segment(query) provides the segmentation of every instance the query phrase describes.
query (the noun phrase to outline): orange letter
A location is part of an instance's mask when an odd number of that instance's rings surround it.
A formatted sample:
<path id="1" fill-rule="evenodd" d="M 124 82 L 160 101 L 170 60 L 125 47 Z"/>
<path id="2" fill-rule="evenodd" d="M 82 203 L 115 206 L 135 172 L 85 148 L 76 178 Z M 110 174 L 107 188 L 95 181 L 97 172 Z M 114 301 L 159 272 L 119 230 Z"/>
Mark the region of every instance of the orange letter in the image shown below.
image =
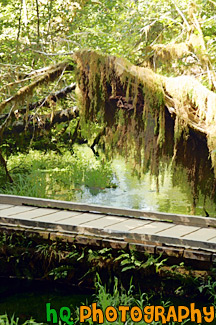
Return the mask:
<path id="1" fill-rule="evenodd" d="M 146 306 L 144 309 L 144 321 L 148 324 L 153 322 L 154 318 L 154 306 Z M 150 316 L 150 318 L 147 317 Z"/>
<path id="2" fill-rule="evenodd" d="M 105 311 L 105 316 L 107 320 L 107 321 L 112 322 L 116 321 L 118 316 L 117 312 L 115 308 L 111 306 L 108 306 Z"/>
<path id="3" fill-rule="evenodd" d="M 155 306 L 155 320 L 156 322 L 159 321 L 159 316 L 161 316 L 162 322 L 162 324 L 166 324 L 166 317 L 164 316 L 165 308 L 161 306 Z M 160 310 L 162 311 L 159 311 Z"/>
<path id="4" fill-rule="evenodd" d="M 134 307 L 132 307 L 130 314 L 132 321 L 137 322 L 141 321 L 142 319 L 142 312 L 140 308 L 136 306 Z"/>
<path id="5" fill-rule="evenodd" d="M 92 303 L 92 321 L 95 322 L 99 323 L 100 324 L 104 323 L 104 318 L 102 310 L 99 307 L 97 310 L 96 303 Z M 98 315 L 98 320 L 97 318 Z"/>
<path id="6" fill-rule="evenodd" d="M 182 322 L 182 320 L 186 319 L 189 315 L 190 314 L 189 310 L 190 309 L 184 306 L 178 306 L 178 322 Z M 183 309 L 186 313 L 183 315 L 182 313 Z"/>
<path id="7" fill-rule="evenodd" d="M 84 322 L 84 320 L 90 318 L 91 314 L 91 308 L 87 306 L 80 306 L 79 319 L 80 317 L 80 323 Z M 86 309 L 87 313 L 86 315 L 84 311 L 85 311 Z"/>
<path id="8" fill-rule="evenodd" d="M 118 309 L 120 313 L 121 311 L 121 320 L 120 321 L 124 323 L 126 322 L 126 316 L 127 310 L 128 312 L 130 308 L 128 307 L 130 306 L 119 306 Z"/>
<path id="9" fill-rule="evenodd" d="M 202 318 L 201 313 L 199 309 L 197 309 L 193 308 L 195 307 L 195 303 L 191 303 L 190 305 L 191 311 L 191 321 L 194 322 L 195 322 L 195 313 L 197 316 L 197 323 L 202 323 Z"/>
<path id="10" fill-rule="evenodd" d="M 207 312 L 207 307 L 203 307 L 203 312 L 205 316 L 204 317 L 205 321 L 208 323 L 212 322 L 214 320 L 215 314 L 214 310 L 214 306 L 210 306 L 210 312 Z"/>
<path id="11" fill-rule="evenodd" d="M 166 321 L 169 322 L 170 322 L 171 317 L 175 323 L 176 322 L 179 320 L 177 320 L 177 316 L 176 313 L 175 308 L 174 306 L 170 306 L 168 312 Z"/>

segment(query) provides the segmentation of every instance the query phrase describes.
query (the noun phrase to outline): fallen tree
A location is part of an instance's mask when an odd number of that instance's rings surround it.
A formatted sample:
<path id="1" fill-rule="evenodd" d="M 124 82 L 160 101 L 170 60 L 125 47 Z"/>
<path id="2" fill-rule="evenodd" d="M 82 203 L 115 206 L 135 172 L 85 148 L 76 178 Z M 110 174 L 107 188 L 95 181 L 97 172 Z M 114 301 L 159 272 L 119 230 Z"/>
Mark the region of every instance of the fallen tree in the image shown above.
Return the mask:
<path id="1" fill-rule="evenodd" d="M 34 115 L 28 115 L 28 117 L 27 122 L 25 119 L 21 119 L 13 122 L 9 130 L 7 127 L 4 131 L 3 136 L 6 136 L 11 133 L 19 134 L 25 131 L 27 131 L 31 133 L 40 131 L 41 129 L 46 130 L 50 130 L 54 125 L 59 123 L 71 121 L 79 116 L 79 113 L 77 107 L 73 107 L 75 108 L 70 108 L 60 111 L 56 111 L 51 114 L 43 115 L 36 114 Z"/>
<path id="2" fill-rule="evenodd" d="M 68 93 L 71 93 L 76 88 L 76 84 L 74 83 L 72 83 L 72 84 L 60 90 L 55 93 L 52 93 L 40 100 L 33 103 L 28 104 L 28 108 L 22 108 L 15 111 L 11 116 L 11 118 L 15 118 L 24 114 L 27 112 L 34 110 L 38 108 L 45 107 L 51 107 L 60 99 L 64 99 L 67 97 Z M 0 122 L 1 120 L 3 121 L 9 117 L 9 113 L 5 113 L 0 115 Z"/>
<path id="3" fill-rule="evenodd" d="M 27 86 L 22 87 L 18 92 L 8 99 L 0 103 L 0 109 L 2 113 L 9 104 L 15 106 L 25 98 L 31 96 L 32 92 L 47 83 L 56 79 L 66 70 L 71 70 L 76 63 L 78 95 L 79 93 L 81 123 L 98 122 L 106 131 L 101 133 L 101 138 L 111 139 L 110 146 L 120 147 L 128 141 L 127 151 L 131 141 L 137 144 L 136 151 L 147 145 L 153 146 L 156 150 L 153 154 L 156 158 L 166 139 L 167 128 L 166 123 L 166 107 L 174 121 L 174 130 L 173 139 L 175 146 L 183 135 L 187 136 L 189 128 L 206 138 L 214 167 L 216 163 L 215 146 L 216 148 L 215 131 L 216 94 L 205 87 L 192 77 L 188 76 L 182 76 L 170 78 L 155 73 L 149 68 L 135 66 L 125 59 L 101 54 L 90 50 L 76 52 L 69 60 L 51 67 L 44 72 L 38 79 Z M 143 132 L 147 126 L 147 120 L 152 122 L 151 133 L 153 139 L 146 144 L 146 137 Z M 146 150 L 145 157 L 150 154 Z M 134 138 L 130 137 L 133 132 Z"/>
<path id="4" fill-rule="evenodd" d="M 209 149 L 214 166 L 216 163 L 215 149 L 216 145 L 215 140 L 216 131 L 215 127 L 216 105 L 216 94 L 205 87 L 192 77 L 188 76 L 181 76 L 173 78 L 167 77 L 154 73 L 151 69 L 135 66 L 126 60 L 121 58 L 103 55 L 90 51 L 83 51 L 75 54 L 74 58 L 77 63 L 78 73 L 78 84 L 81 91 L 82 113 L 84 117 L 93 121 L 96 119 L 110 126 L 109 122 L 113 122 L 112 116 L 113 112 L 109 113 L 107 103 L 121 95 L 128 104 L 129 108 L 124 105 L 121 107 L 132 114 L 135 121 L 138 115 L 143 120 L 144 124 L 150 113 L 154 117 L 154 123 L 155 135 L 157 135 L 157 144 L 161 147 L 165 139 L 165 106 L 174 118 L 174 141 L 177 142 L 183 134 L 187 133 L 189 128 L 207 138 Z M 122 121 L 118 120 L 118 125 L 121 125 Z"/>

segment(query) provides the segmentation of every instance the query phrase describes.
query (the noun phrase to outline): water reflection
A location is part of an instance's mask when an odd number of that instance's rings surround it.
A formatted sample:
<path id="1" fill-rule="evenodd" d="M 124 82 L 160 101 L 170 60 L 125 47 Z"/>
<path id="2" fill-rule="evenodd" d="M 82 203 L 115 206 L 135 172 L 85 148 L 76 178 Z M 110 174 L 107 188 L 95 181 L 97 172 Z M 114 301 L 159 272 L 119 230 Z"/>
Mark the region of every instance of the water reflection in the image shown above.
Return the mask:
<path id="1" fill-rule="evenodd" d="M 130 163 L 126 163 L 125 159 L 119 157 L 118 159 L 114 159 L 112 164 L 116 184 L 117 182 L 117 188 L 109 188 L 102 190 L 101 189 L 82 187 L 80 192 L 76 192 L 75 200 L 82 202 L 94 204 L 128 208 L 141 209 L 147 211 L 157 211 L 171 213 L 190 214 L 195 212 L 198 215 L 205 215 L 203 208 L 204 204 L 210 214 L 214 217 L 215 211 L 215 207 L 212 201 L 200 193 L 199 198 L 197 198 L 195 211 L 194 212 L 193 197 L 190 191 L 191 189 L 189 184 L 187 184 L 187 174 L 184 175 L 183 171 L 178 175 L 182 177 L 179 180 L 175 168 L 175 172 L 170 164 L 157 178 L 151 175 L 150 171 L 142 175 L 140 179 L 133 173 L 133 169 Z"/>
<path id="2" fill-rule="evenodd" d="M 79 85 L 81 97 L 82 109 L 81 128 L 89 132 L 90 137 L 94 138 L 95 127 L 91 128 L 90 123 L 99 125 L 103 131 L 97 144 L 103 149 L 107 158 L 114 159 L 118 153 L 126 159 L 131 159 L 130 172 L 115 170 L 120 185 L 115 189 L 108 189 L 97 194 L 89 189 L 83 189 L 83 193 L 78 199 L 100 204 L 114 205 L 160 211 L 196 214 L 204 215 L 206 210 L 211 217 L 215 214 L 216 192 L 216 184 L 214 171 L 212 167 L 209 150 L 214 151 L 214 141 L 210 138 L 207 145 L 206 134 L 202 134 L 191 124 L 189 116 L 194 111 L 199 114 L 198 108 L 194 106 L 192 112 L 187 106 L 191 102 L 183 98 L 176 104 L 172 97 L 169 105 L 174 105 L 177 113 L 173 113 L 172 107 L 166 107 L 164 98 L 170 96 L 166 92 L 166 87 L 163 88 L 162 81 L 157 79 L 149 70 L 141 70 L 131 67 L 129 63 L 118 59 L 102 57 L 96 53 L 88 54 L 88 65 L 86 58 L 86 52 L 79 54 L 80 64 Z M 138 176 L 131 178 L 131 171 Z M 89 62 L 89 55 L 93 56 Z M 209 145 L 211 139 L 213 144 Z"/>

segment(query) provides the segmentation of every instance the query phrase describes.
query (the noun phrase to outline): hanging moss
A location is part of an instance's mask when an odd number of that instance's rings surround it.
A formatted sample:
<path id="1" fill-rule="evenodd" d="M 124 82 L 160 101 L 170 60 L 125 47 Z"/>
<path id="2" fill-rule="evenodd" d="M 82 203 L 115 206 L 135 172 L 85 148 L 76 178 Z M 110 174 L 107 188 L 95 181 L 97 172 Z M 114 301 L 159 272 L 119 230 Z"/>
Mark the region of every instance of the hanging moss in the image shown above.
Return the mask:
<path id="1" fill-rule="evenodd" d="M 85 137 L 93 139 L 101 132 L 101 141 L 106 148 L 106 154 L 113 157 L 116 151 L 127 157 L 131 154 L 134 158 L 135 166 L 139 172 L 149 170 L 158 177 L 161 160 L 168 161 L 167 156 L 176 158 L 179 143 L 183 140 L 187 143 L 190 130 L 193 130 L 204 138 L 207 138 L 207 142 L 214 168 L 216 171 L 216 94 L 206 88 L 192 77 L 184 76 L 170 78 L 154 73 L 151 69 L 137 66 L 122 58 L 106 55 L 94 51 L 86 50 L 75 53 L 72 59 L 77 65 L 77 92 L 80 103 L 80 121 L 81 127 L 85 132 Z M 40 88 L 42 84 L 53 80 L 63 72 L 71 62 L 67 61 L 59 64 L 47 70 L 45 74 L 28 86 L 22 88 L 12 97 L 0 104 L 0 111 L 4 109 L 7 104 L 14 101 L 18 102 L 29 96 L 35 88 Z M 186 50 L 183 46 L 177 49 L 166 48 L 173 58 Z M 164 56 L 168 55 L 164 52 Z"/>
<path id="2" fill-rule="evenodd" d="M 150 115 L 155 116 L 155 123 L 158 130 L 156 137 L 156 142 L 161 148 L 165 139 L 164 94 L 161 81 L 159 76 L 149 69 L 137 67 L 133 65 L 125 59 L 112 56 L 103 55 L 93 51 L 82 51 L 75 54 L 75 59 L 77 63 L 77 76 L 80 92 L 81 112 L 82 126 L 89 125 L 89 121 L 96 121 L 103 124 L 106 128 L 106 149 L 113 152 L 113 147 L 124 155 L 133 152 L 135 156 L 139 156 L 137 159 L 141 161 L 140 153 L 145 141 L 144 130 L 147 125 L 147 119 L 149 119 Z"/>
<path id="3" fill-rule="evenodd" d="M 166 63 L 171 61 L 177 59 L 181 58 L 185 56 L 191 55 L 188 44 L 184 42 L 182 43 L 177 43 L 159 44 L 155 44 L 151 46 L 146 46 L 144 50 L 144 54 L 146 58 L 146 60 L 152 61 L 153 65 L 157 65 L 157 61 L 160 61 Z"/>
<path id="4" fill-rule="evenodd" d="M 4 110 L 7 105 L 15 102 L 16 104 L 21 103 L 22 103 L 24 99 L 31 96 L 34 90 L 35 89 L 43 84 L 51 82 L 58 78 L 59 76 L 62 72 L 64 70 L 69 66 L 70 62 L 65 61 L 67 62 L 62 62 L 54 66 L 52 66 L 48 69 L 46 71 L 43 75 L 39 77 L 33 82 L 26 86 L 24 86 L 17 91 L 13 96 L 5 100 L 0 103 L 0 113 Z"/>
<path id="5" fill-rule="evenodd" d="M 212 158 L 213 166 L 216 172 L 216 162 L 215 155 L 216 143 L 215 139 L 216 135 L 216 94 L 208 89 L 202 85 L 192 77 L 181 76 L 176 78 L 164 78 L 164 87 L 166 90 L 166 92 L 172 99 L 175 113 L 177 117 L 175 127 L 175 140 L 177 141 L 181 135 L 182 132 L 189 128 L 190 128 L 202 134 L 207 137 L 208 141 L 208 147 Z"/>
<path id="6" fill-rule="evenodd" d="M 194 130 L 201 138 L 206 139 L 213 164 L 214 170 L 216 170 L 216 129 L 215 125 L 216 107 L 216 95 L 191 77 L 185 76 L 170 78 L 154 73 L 151 69 L 135 66 L 123 58 L 103 55 L 93 51 L 77 52 L 75 59 L 78 64 L 77 72 L 82 104 L 82 114 L 85 118 L 82 125 L 89 124 L 89 121 L 97 122 L 105 127 L 105 131 L 101 140 L 106 148 L 106 155 L 110 158 L 117 152 L 126 157 L 133 157 L 134 169 L 139 176 L 149 170 L 157 178 L 163 173 L 164 167 L 163 163 L 169 164 L 172 157 L 173 167 L 177 168 L 175 162 L 187 169 L 188 163 L 192 160 L 194 164 L 186 174 L 191 185 L 191 194 L 194 199 L 192 212 L 195 213 L 196 199 L 203 188 L 206 192 L 206 186 L 203 182 L 203 175 L 198 168 L 204 169 L 204 160 L 188 159 L 188 155 L 179 148 L 189 148 L 193 136 L 189 131 Z M 211 176 L 210 187 L 214 196 L 214 181 Z M 172 55 L 180 55 L 174 51 Z M 179 47 L 179 51 L 186 50 Z"/>

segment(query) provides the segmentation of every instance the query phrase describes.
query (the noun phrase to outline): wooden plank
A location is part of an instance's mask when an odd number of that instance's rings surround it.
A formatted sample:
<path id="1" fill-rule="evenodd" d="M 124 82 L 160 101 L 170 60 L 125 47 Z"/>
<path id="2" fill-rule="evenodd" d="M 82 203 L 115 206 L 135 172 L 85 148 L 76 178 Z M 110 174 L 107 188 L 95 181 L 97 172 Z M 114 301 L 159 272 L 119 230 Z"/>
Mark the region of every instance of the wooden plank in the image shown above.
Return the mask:
<path id="1" fill-rule="evenodd" d="M 19 218 L 19 214 L 20 216 L 23 212 L 25 213 L 33 210 L 33 211 L 37 209 L 38 208 L 33 207 L 21 206 L 12 206 L 12 207 L 2 210 L 0 210 L 0 216 L 8 216 L 17 215 L 18 219 Z"/>
<path id="2" fill-rule="evenodd" d="M 195 231 L 201 228 L 192 226 L 179 225 L 175 225 L 174 227 L 164 230 L 160 231 L 158 234 L 163 236 L 170 237 L 179 238 L 190 233 Z M 205 229 L 206 231 L 206 228 Z"/>
<path id="3" fill-rule="evenodd" d="M 124 238 L 126 244 L 131 244 L 137 242 L 141 245 L 148 243 L 151 245 L 151 243 L 174 245 L 189 247 L 198 247 L 216 252 L 216 229 L 213 228 L 201 229 L 197 227 L 176 225 L 165 222 L 152 221 L 145 219 L 136 219 L 123 216 L 106 215 L 97 213 L 81 213 L 77 211 L 60 211 L 56 209 L 51 209 L 39 208 L 28 206 L 15 206 L 11 206 L 0 210 L 1 223 L 27 227 L 34 229 L 48 229 L 62 233 L 74 235 L 84 235 L 101 237 L 109 241 L 115 239 L 121 240 Z M 205 256 L 197 255 L 196 259 L 205 260 L 209 259 Z"/>
<path id="4" fill-rule="evenodd" d="M 185 249 L 170 247 L 166 247 L 156 246 L 156 252 L 157 254 L 161 254 L 169 256 L 171 256 L 179 258 L 183 256 L 184 250 Z"/>
<path id="5" fill-rule="evenodd" d="M 0 210 L 9 208 L 14 206 L 15 205 L 7 204 L 0 204 Z"/>
<path id="6" fill-rule="evenodd" d="M 138 227 L 140 227 L 152 222 L 152 221 L 147 220 L 129 219 L 124 220 L 123 218 L 123 221 L 114 225 L 113 224 L 105 227 L 103 228 L 108 229 L 123 231 L 129 231 L 134 229 Z"/>
<path id="7" fill-rule="evenodd" d="M 40 221 L 57 222 L 63 220 L 74 217 L 80 215 L 84 214 L 83 213 L 75 211 L 59 211 L 58 209 L 58 212 L 51 213 L 51 214 L 33 217 L 31 218 L 38 221 Z"/>
<path id="8" fill-rule="evenodd" d="M 125 241 L 129 242 L 140 243 L 140 244 L 145 243 L 149 243 L 154 244 L 152 243 L 161 244 L 167 246 L 171 245 L 172 246 L 184 247 L 199 248 L 210 250 L 216 250 L 216 244 L 208 241 L 199 241 L 188 239 L 184 239 L 184 237 L 180 238 L 170 237 L 166 237 L 158 234 L 158 233 L 153 233 L 154 231 L 150 230 L 148 233 L 142 229 L 142 232 L 138 233 L 136 229 L 135 230 L 125 233 L 121 232 L 123 233 L 115 234 L 117 235 L 124 236 Z M 146 227 L 148 226 L 150 225 L 146 225 Z M 112 235 L 115 235 L 112 233 L 111 231 Z M 157 228 L 155 231 L 156 231 L 157 232 Z"/>
<path id="9" fill-rule="evenodd" d="M 82 225 L 90 221 L 95 221 L 105 216 L 101 214 L 85 213 L 81 213 L 77 216 L 75 216 L 71 218 L 63 219 L 58 222 L 59 224 L 76 225 L 74 226 L 81 225 Z"/>
<path id="10" fill-rule="evenodd" d="M 106 227 L 106 226 L 110 226 L 123 221 L 124 219 L 119 217 L 113 216 L 104 216 L 102 217 L 92 221 L 87 222 L 82 224 L 82 226 L 93 227 L 94 229 L 94 227 L 98 229 L 102 229 Z M 111 231 L 111 228 L 110 229 Z"/>
<path id="11" fill-rule="evenodd" d="M 109 229 L 103 229 L 104 224 L 101 225 L 102 228 L 98 227 L 96 228 L 84 226 L 83 225 L 79 226 L 63 224 L 52 223 L 26 219 L 18 219 L 10 217 L 0 217 L 0 225 L 10 226 L 17 228 L 31 229 L 33 231 L 43 230 L 54 231 L 67 235 L 73 236 L 76 235 L 83 235 L 101 237 L 109 240 L 116 239 L 124 240 L 125 242 L 133 244 L 134 243 L 152 245 L 156 245 L 160 244 L 168 246 L 170 245 L 174 246 L 175 245 L 183 247 L 194 247 L 210 250 L 214 253 L 216 250 L 216 243 L 197 241 L 181 238 L 183 239 L 167 237 L 159 236 L 156 234 L 141 234 L 129 232 L 117 231 L 113 231 Z"/>
<path id="12" fill-rule="evenodd" d="M 150 245 L 144 244 L 130 243 L 129 245 L 129 249 L 131 250 L 135 250 L 141 252 L 147 252 L 153 254 L 155 254 L 156 250 L 156 246 L 154 245 L 148 244 Z"/>
<path id="13" fill-rule="evenodd" d="M 51 214 L 55 212 L 56 212 L 60 211 L 58 210 L 43 208 L 34 208 L 32 211 L 31 209 L 28 211 L 17 214 L 15 214 L 9 215 L 12 217 L 18 219 L 28 219 L 30 220 L 38 216 L 41 216 Z M 29 208 L 24 206 L 19 208 Z M 0 212 L 0 216 L 2 216 L 1 214 L 1 210 Z"/>
<path id="14" fill-rule="evenodd" d="M 93 212 L 99 212 L 105 214 L 121 215 L 129 217 L 135 217 L 147 219 L 164 220 L 169 220 L 177 224 L 192 225 L 203 227 L 207 227 L 212 226 L 216 227 L 216 218 L 206 218 L 198 216 L 188 216 L 184 215 L 145 211 L 133 209 L 125 209 L 103 206 L 70 202 L 44 199 L 24 197 L 9 195 L 0 194 L 0 203 L 5 204 L 30 205 L 40 207 L 46 207 L 64 209 L 80 211 Z"/>
<path id="15" fill-rule="evenodd" d="M 195 251 L 185 250 L 183 256 L 185 258 L 194 260 L 198 260 L 208 262 L 212 261 L 211 260 L 211 258 L 212 254 L 210 253 L 200 251 L 199 253 L 199 251 Z"/>
<path id="16" fill-rule="evenodd" d="M 103 239 L 101 243 L 101 246 L 104 247 L 116 249 L 120 250 L 121 249 L 126 249 L 128 244 L 128 243 L 121 241 L 117 241 L 105 239 Z"/>
<path id="17" fill-rule="evenodd" d="M 134 229 L 129 232 L 131 232 L 139 234 L 156 234 L 161 231 L 167 229 L 175 227 L 173 226 L 175 225 L 163 222 L 151 222 L 141 227 Z"/>
<path id="18" fill-rule="evenodd" d="M 216 229 L 210 228 L 212 229 L 210 229 L 203 228 L 196 231 L 184 236 L 184 239 L 190 239 L 200 241 L 207 241 L 213 238 L 214 237 L 216 237 Z"/>
<path id="19" fill-rule="evenodd" d="M 68 233 L 51 233 L 45 230 L 41 231 L 37 229 L 37 233 L 38 233 L 45 238 L 51 238 L 51 240 L 55 240 L 61 238 L 66 241 L 73 242 L 78 242 L 85 245 L 95 245 L 99 247 L 112 247 L 116 249 L 124 248 L 128 245 L 122 241 L 110 240 L 103 239 L 102 237 L 90 237 L 74 236 Z M 130 242 L 129 247 L 131 249 L 135 249 L 140 250 L 140 252 L 148 251 L 151 253 L 155 253 L 155 252 L 159 253 L 164 250 L 165 254 L 169 256 L 173 256 L 172 251 L 174 249 L 175 256 L 178 257 L 178 251 L 181 258 L 181 249 L 176 249 L 172 247 L 160 247 L 152 245 L 147 245 L 131 244 Z M 216 254 L 214 253 L 197 250 L 184 250 L 184 258 L 203 261 L 208 263 L 211 262 L 215 262 L 216 258 Z M 32 229 L 24 229 L 30 234 L 33 234 Z M 10 232 L 11 234 L 11 228 L 6 228 Z M 17 230 L 20 232 L 20 228 L 14 230 Z"/>
<path id="20" fill-rule="evenodd" d="M 87 245 L 101 247 L 102 239 L 98 238 L 90 237 L 79 236 L 81 235 L 75 237 L 75 243 L 78 243 L 86 246 Z"/>
<path id="21" fill-rule="evenodd" d="M 216 237 L 209 239 L 208 242 L 215 243 L 216 243 Z"/>

